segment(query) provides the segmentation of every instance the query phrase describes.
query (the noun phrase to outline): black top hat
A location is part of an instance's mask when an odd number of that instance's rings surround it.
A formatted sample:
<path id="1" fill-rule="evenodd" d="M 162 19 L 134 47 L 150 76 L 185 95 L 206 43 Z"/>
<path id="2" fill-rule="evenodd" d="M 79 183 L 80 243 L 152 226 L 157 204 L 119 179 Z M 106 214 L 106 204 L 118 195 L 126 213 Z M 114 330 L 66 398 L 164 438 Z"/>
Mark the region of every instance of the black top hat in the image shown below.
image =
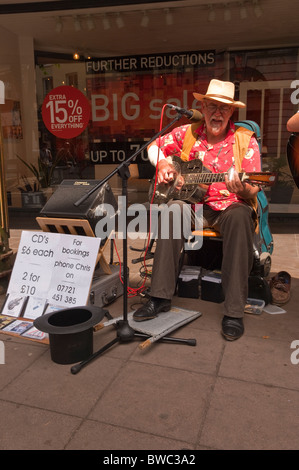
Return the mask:
<path id="1" fill-rule="evenodd" d="M 105 309 L 95 306 L 80 306 L 71 308 L 58 310 L 41 316 L 34 320 L 34 326 L 39 330 L 51 334 L 72 334 L 81 332 L 91 328 L 102 320 L 106 313 Z"/>

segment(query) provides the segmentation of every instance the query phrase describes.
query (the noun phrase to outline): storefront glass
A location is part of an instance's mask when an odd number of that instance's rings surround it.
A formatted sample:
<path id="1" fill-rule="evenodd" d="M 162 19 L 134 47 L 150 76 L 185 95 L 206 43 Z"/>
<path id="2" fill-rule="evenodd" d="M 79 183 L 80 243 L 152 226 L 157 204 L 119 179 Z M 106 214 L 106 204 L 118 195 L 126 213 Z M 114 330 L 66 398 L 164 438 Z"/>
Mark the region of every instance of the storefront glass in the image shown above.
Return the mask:
<path id="1" fill-rule="evenodd" d="M 55 188 L 64 178 L 101 179 L 155 135 L 158 131 L 177 115 L 170 107 L 163 108 L 166 103 L 189 109 L 199 108 L 199 104 L 193 97 L 193 91 L 205 92 L 210 79 L 217 77 L 223 80 L 230 80 L 235 83 L 237 98 L 247 103 L 247 109 L 235 113 L 234 120 L 249 119 L 256 121 L 261 127 L 263 150 L 263 170 L 273 170 L 284 172 L 283 195 L 290 193 L 285 201 L 281 195 L 277 197 L 271 191 L 266 192 L 272 204 L 291 204 L 294 209 L 299 202 L 298 191 L 288 170 L 286 150 L 289 137 L 285 122 L 297 111 L 298 103 L 296 96 L 296 74 L 298 66 L 298 48 L 284 49 L 217 53 L 213 50 L 166 54 L 104 58 L 89 58 L 83 61 L 60 59 L 57 55 L 53 60 L 36 55 L 36 85 L 39 147 L 38 152 L 40 159 L 47 152 L 52 160 L 51 185 Z M 23 138 L 21 102 L 7 100 L 1 114 L 3 135 L 8 153 L 13 155 L 15 142 Z M 55 92 L 60 86 L 71 87 L 80 91 L 89 102 L 90 112 L 86 128 L 73 137 L 57 131 L 62 122 L 79 122 L 83 115 L 81 103 L 74 98 L 56 96 Z M 13 158 L 15 168 L 9 169 L 18 185 L 13 190 L 18 191 L 26 185 L 23 163 Z M 58 108 L 48 106 L 47 111 L 56 127 L 56 131 L 50 129 L 43 113 L 43 105 L 50 93 L 55 94 L 54 100 L 59 101 Z M 143 151 L 136 160 L 143 178 L 150 176 L 152 169 L 147 160 L 147 152 Z M 183 117 L 179 122 L 186 123 L 188 119 Z"/>

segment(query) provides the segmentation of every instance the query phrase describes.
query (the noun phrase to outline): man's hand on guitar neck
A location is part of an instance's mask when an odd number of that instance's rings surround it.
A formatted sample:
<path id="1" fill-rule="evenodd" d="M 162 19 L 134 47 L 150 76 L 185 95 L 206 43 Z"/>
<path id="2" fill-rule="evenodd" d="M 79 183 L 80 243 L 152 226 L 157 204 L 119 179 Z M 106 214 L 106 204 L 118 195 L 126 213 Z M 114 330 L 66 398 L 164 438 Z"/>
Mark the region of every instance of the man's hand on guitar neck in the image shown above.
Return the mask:
<path id="1" fill-rule="evenodd" d="M 232 193 L 234 193 L 239 197 L 243 199 L 249 199 L 253 198 L 257 194 L 259 190 L 259 186 L 253 186 L 245 182 L 241 181 L 238 174 L 234 168 L 233 170 L 229 172 L 228 176 L 225 176 L 225 181 L 227 189 Z"/>

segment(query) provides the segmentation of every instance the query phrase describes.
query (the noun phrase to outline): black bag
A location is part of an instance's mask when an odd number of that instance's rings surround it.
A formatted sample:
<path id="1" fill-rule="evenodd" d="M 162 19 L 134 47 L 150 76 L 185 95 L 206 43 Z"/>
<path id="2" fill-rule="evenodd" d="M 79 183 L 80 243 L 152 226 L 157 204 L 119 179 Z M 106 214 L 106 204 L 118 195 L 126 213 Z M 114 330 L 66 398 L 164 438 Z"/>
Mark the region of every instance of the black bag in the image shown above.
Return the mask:
<path id="1" fill-rule="evenodd" d="M 266 305 L 272 302 L 272 296 L 269 284 L 268 283 L 263 277 L 256 275 L 250 275 L 248 279 L 248 296 L 249 298 L 258 299 L 265 301 L 265 305 Z"/>

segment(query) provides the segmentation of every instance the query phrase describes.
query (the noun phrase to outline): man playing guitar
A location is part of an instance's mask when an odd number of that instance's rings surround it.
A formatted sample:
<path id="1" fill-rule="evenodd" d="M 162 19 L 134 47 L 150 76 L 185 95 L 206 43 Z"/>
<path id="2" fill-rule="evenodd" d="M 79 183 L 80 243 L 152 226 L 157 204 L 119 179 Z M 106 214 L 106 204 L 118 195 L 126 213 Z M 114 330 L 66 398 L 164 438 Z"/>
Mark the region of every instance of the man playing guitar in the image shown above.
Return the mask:
<path id="1" fill-rule="evenodd" d="M 205 170 L 214 173 L 224 173 L 230 171 L 225 177 L 224 182 L 213 183 L 206 187 L 204 196 L 202 200 L 205 225 L 216 228 L 221 234 L 223 241 L 223 256 L 221 272 L 223 290 L 225 295 L 222 325 L 222 333 L 226 340 L 237 340 L 244 332 L 243 316 L 248 292 L 248 277 L 252 268 L 253 256 L 253 239 L 256 215 L 252 205 L 260 187 L 240 180 L 233 149 L 235 141 L 235 127 L 231 119 L 236 108 L 245 107 L 244 103 L 234 100 L 234 83 L 211 79 L 206 95 L 194 93 L 194 97 L 201 102 L 203 119 L 196 130 L 196 138 L 187 156 L 181 153 L 185 136 L 191 124 L 178 127 L 152 144 L 148 150 L 149 159 L 154 166 L 158 165 L 157 184 L 170 184 L 177 176 L 177 171 L 168 157 L 176 156 L 187 160 L 200 159 Z M 177 239 L 170 234 L 169 239 L 163 239 L 158 233 L 151 282 L 151 298 L 147 303 L 134 312 L 134 321 L 142 321 L 154 318 L 161 312 L 170 310 L 172 297 L 175 291 L 183 240 Z M 253 135 L 243 157 L 241 172 L 259 172 L 261 168 L 259 147 Z M 167 202 L 182 211 L 182 205 L 187 203 L 180 200 Z M 184 183 L 184 178 L 179 176 L 176 184 L 179 189 Z"/>

